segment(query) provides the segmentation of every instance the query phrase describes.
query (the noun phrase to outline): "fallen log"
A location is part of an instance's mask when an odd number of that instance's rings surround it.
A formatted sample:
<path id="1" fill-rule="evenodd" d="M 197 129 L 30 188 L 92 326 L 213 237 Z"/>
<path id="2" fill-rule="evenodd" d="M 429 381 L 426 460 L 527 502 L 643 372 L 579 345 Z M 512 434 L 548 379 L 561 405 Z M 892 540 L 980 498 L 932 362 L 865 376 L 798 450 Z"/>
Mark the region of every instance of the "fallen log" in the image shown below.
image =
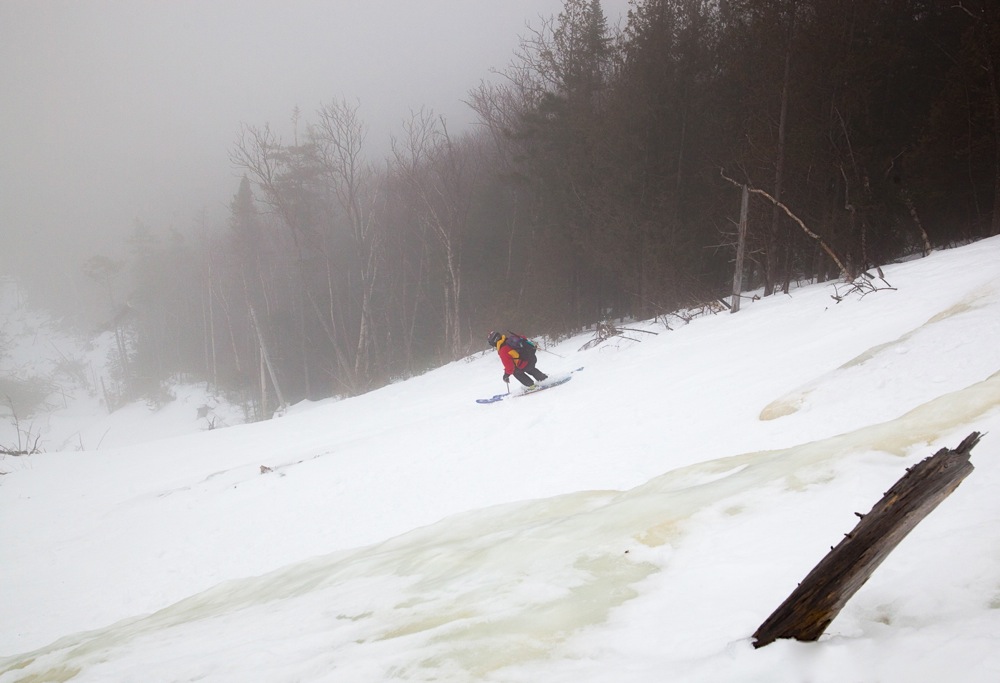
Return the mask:
<path id="1" fill-rule="evenodd" d="M 792 638 L 802 641 L 816 641 L 855 592 L 868 580 L 874 571 L 906 535 L 959 485 L 974 468 L 970 461 L 971 450 L 980 441 L 981 433 L 973 432 L 954 450 L 944 448 L 907 470 L 906 474 L 890 488 L 868 514 L 856 513 L 861 519 L 855 528 L 819 562 L 791 594 L 761 625 L 753 635 L 754 648 L 760 648 L 780 638 Z"/>

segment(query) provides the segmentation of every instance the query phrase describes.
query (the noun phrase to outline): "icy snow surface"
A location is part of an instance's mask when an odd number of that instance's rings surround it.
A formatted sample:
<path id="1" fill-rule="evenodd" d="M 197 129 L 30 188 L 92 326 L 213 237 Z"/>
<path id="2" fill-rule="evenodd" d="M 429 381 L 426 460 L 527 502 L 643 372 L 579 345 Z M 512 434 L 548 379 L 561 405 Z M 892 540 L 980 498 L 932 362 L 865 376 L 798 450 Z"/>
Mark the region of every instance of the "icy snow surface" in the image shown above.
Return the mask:
<path id="1" fill-rule="evenodd" d="M 564 386 L 519 400 L 479 406 L 474 400 L 503 390 L 499 360 L 488 352 L 355 399 L 298 406 L 278 420 L 205 432 L 186 414 L 192 434 L 99 450 L 57 452 L 0 461 L 0 681 L 268 681 L 741 682 L 952 681 L 995 683 L 1000 677 L 1000 241 L 996 238 L 883 269 L 892 289 L 834 302 L 832 284 L 810 286 L 745 305 L 739 314 L 631 325 L 640 331 L 582 352 L 588 334 L 550 346 L 538 365 L 551 374 L 586 367 Z M 755 651 L 749 635 L 909 466 L 945 447 L 955 447 L 971 430 L 987 433 L 973 452 L 974 473 L 895 550 L 816 643 L 781 641 Z"/>

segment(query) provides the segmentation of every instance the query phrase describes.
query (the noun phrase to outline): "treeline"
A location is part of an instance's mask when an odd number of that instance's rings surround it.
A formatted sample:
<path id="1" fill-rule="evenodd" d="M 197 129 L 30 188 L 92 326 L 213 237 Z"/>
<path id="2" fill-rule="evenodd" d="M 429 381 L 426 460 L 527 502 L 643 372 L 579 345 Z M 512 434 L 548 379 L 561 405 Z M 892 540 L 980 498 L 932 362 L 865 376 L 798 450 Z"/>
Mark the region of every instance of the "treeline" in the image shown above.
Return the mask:
<path id="1" fill-rule="evenodd" d="M 650 316 L 723 296 L 731 285 L 741 184 L 762 191 L 751 202 L 745 282 L 770 294 L 796 282 L 856 276 L 864 269 L 928 247 L 1000 233 L 1000 3 L 981 0 L 634 0 L 625 26 L 610 31 L 598 0 L 565 0 L 562 13 L 528 32 L 507 69 L 468 94 L 481 125 L 459 134 L 430 112 L 417 112 L 393 141 L 388 159 L 372 162 L 358 105 L 336 100 L 296 121 L 296 140 L 283 142 L 268 125 L 243 127 L 232 148 L 232 163 L 245 176 L 232 200 L 228 230 L 193 243 L 138 231 L 132 250 L 133 290 L 119 323 L 122 397 L 149 390 L 165 378 L 184 373 L 243 394 L 259 418 L 285 402 L 362 392 L 478 350 L 494 325 L 557 335 L 609 318 Z M 110 283 L 108 263 L 91 263 L 96 278 Z"/>

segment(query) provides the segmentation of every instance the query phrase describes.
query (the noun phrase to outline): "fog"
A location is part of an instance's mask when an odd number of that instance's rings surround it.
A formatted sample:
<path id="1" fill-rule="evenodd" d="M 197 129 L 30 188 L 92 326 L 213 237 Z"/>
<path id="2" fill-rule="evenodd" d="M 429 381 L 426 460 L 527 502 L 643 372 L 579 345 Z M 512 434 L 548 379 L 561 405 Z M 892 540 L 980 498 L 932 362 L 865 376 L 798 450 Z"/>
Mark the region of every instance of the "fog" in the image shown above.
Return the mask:
<path id="1" fill-rule="evenodd" d="M 0 5 L 0 222 L 0 272 L 54 285 L 71 298 L 82 261 L 97 253 L 113 253 L 138 220 L 158 230 L 175 229 L 189 234 L 193 228 L 221 226 L 238 180 L 228 158 L 240 124 L 271 125 L 287 141 L 295 134 L 292 113 L 297 106 L 306 122 L 320 105 L 341 98 L 356 103 L 369 128 L 369 146 L 375 156 L 388 148 L 390 136 L 413 111 L 425 107 L 446 117 L 453 131 L 471 125 L 475 118 L 463 102 L 470 89 L 510 63 L 520 35 L 561 10 L 561 0 L 280 0 L 44 0 L 5 0 Z M 627 0 L 603 0 L 609 25 L 616 25 L 627 8 Z"/>

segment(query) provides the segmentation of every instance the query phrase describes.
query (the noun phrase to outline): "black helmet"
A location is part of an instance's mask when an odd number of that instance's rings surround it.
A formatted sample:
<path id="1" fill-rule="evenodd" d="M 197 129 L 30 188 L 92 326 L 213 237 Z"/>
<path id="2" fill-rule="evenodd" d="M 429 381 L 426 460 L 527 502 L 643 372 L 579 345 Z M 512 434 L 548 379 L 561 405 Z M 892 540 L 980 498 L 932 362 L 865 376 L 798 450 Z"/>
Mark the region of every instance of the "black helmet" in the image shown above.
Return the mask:
<path id="1" fill-rule="evenodd" d="M 500 333 L 495 331 L 491 331 L 488 336 L 488 342 L 491 347 L 495 347 L 497 344 L 504 336 Z"/>

